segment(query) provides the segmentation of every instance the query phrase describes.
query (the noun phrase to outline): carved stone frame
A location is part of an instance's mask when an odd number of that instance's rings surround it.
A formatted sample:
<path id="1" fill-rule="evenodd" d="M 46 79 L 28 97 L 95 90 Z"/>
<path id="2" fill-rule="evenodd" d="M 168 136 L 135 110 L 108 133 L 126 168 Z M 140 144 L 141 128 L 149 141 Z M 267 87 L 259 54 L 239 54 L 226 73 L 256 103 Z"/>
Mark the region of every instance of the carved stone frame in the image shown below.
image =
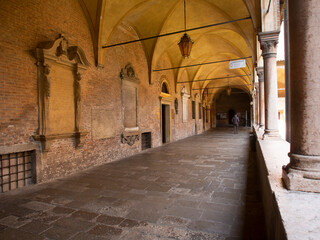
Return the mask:
<path id="1" fill-rule="evenodd" d="M 54 139 L 70 138 L 74 138 L 76 148 L 81 146 L 81 138 L 88 133 L 81 130 L 81 78 L 82 74 L 90 65 L 86 58 L 83 50 L 77 46 L 68 46 L 68 42 L 64 36 L 60 35 L 55 41 L 40 44 L 36 51 L 38 74 L 39 121 L 38 134 L 33 136 L 36 141 L 40 141 L 41 145 L 41 151 L 47 151 L 49 147 L 49 142 Z M 48 131 L 49 101 L 51 92 L 51 72 L 50 70 L 53 64 L 63 66 L 71 70 L 72 71 L 73 78 L 73 90 L 75 119 L 74 126 L 74 131 L 70 132 L 54 134 L 54 133 Z"/>
<path id="2" fill-rule="evenodd" d="M 125 67 L 121 69 L 120 76 L 122 88 L 122 114 L 123 132 L 121 135 L 121 143 L 125 143 L 129 145 L 130 146 L 134 145 L 136 141 L 139 141 L 140 137 L 140 130 L 138 124 L 138 88 L 140 83 L 140 79 L 136 77 L 136 75 L 134 69 L 130 63 L 128 63 Z M 125 110 L 124 101 L 125 89 L 126 87 L 130 87 L 135 89 L 136 93 L 136 125 L 135 127 L 129 127 L 125 126 Z"/>
<path id="3" fill-rule="evenodd" d="M 189 108 L 188 103 L 189 105 L 188 101 L 191 95 L 188 93 L 186 88 L 184 86 L 181 90 L 182 111 L 182 121 L 183 123 L 187 123 L 189 119 Z M 184 115 L 186 114 L 186 119 L 184 119 Z M 185 108 L 186 105 L 187 107 L 187 109 L 183 109 Z"/>

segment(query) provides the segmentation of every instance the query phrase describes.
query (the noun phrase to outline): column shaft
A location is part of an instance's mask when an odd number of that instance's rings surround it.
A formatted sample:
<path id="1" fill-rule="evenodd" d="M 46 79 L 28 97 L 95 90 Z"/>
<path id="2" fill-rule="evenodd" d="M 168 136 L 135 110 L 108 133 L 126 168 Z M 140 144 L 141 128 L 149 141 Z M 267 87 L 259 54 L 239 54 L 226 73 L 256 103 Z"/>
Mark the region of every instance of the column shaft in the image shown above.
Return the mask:
<path id="1" fill-rule="evenodd" d="M 255 125 L 259 125 L 260 122 L 259 117 L 259 82 L 257 82 L 254 84 L 255 88 L 255 93 L 253 103 L 254 101 L 254 121 Z"/>
<path id="2" fill-rule="evenodd" d="M 319 54 L 320 44 L 319 40 L 320 34 L 319 16 L 320 10 L 320 5 L 318 0 L 309 0 L 305 1 L 290 1 L 289 10 L 290 44 L 290 95 L 291 107 L 290 111 L 291 131 L 291 141 L 290 162 L 283 171 L 283 178 L 286 185 L 289 189 L 303 191 L 320 192 L 320 118 L 319 114 L 320 110 L 320 96 L 319 98 L 320 87 L 319 74 L 320 76 L 319 63 L 320 59 Z"/>
<path id="3" fill-rule="evenodd" d="M 277 107 L 278 103 L 277 86 L 277 74 L 276 55 L 279 33 L 278 31 L 274 32 L 264 32 L 259 34 L 260 41 L 262 50 L 262 54 L 264 62 L 264 78 L 265 108 L 265 128 L 264 139 L 279 139 L 278 120 L 278 111 Z"/>
<path id="4" fill-rule="evenodd" d="M 263 67 L 258 67 L 257 70 L 257 72 L 259 80 L 259 124 L 260 128 L 264 128 L 265 122 L 265 107 L 264 90 L 264 74 Z"/>

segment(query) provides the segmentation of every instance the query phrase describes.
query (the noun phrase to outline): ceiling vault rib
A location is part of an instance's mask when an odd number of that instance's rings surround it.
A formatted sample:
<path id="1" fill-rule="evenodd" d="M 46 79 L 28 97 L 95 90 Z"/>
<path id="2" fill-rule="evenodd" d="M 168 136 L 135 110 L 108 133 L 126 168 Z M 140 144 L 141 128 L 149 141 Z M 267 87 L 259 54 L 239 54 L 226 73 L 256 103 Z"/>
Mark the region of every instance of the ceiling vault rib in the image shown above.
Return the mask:
<path id="1" fill-rule="evenodd" d="M 231 85 L 227 86 L 215 87 L 205 88 L 208 89 L 214 89 L 221 88 L 232 87 L 230 88 L 234 87 L 247 86 L 252 84 L 241 84 L 239 85 Z M 191 89 L 194 90 L 204 90 L 200 88 L 198 89 Z"/>
<path id="2" fill-rule="evenodd" d="M 102 48 L 109 48 L 118 46 L 123 45 L 134 43 L 157 38 L 162 37 L 178 34 L 186 32 L 193 31 L 197 30 L 211 27 L 218 26 L 222 25 L 246 20 L 251 19 L 251 17 L 244 17 L 246 18 L 242 18 L 228 21 L 224 22 L 217 23 L 203 26 L 178 31 L 169 33 L 163 34 L 158 35 L 140 39 L 130 41 L 126 42 L 119 43 L 105 46 L 102 46 Z"/>
<path id="3" fill-rule="evenodd" d="M 161 69 L 157 69 L 153 70 L 153 72 L 162 71 L 178 69 L 183 68 L 192 67 L 196 66 L 207 65 L 211 64 L 227 62 L 231 61 L 244 59 L 251 58 L 252 58 L 252 56 L 248 56 L 248 57 L 239 58 L 231 59 L 222 60 L 218 61 L 203 63 L 197 64 L 187 65 L 176 67 Z"/>
<path id="4" fill-rule="evenodd" d="M 211 81 L 223 79 L 227 79 L 239 77 L 248 77 L 252 75 L 250 74 L 248 75 L 240 75 L 232 76 L 222 77 L 216 78 L 204 79 L 200 79 L 189 81 L 176 82 L 178 83 L 176 84 L 183 83 L 196 82 L 207 81 Z"/>

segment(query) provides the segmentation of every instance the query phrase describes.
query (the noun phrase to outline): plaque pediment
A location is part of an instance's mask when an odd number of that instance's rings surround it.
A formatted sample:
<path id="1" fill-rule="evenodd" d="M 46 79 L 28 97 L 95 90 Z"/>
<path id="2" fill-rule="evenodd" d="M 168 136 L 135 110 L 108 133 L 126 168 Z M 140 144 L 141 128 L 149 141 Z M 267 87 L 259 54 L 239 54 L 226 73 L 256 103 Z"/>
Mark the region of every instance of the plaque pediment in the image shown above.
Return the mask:
<path id="1" fill-rule="evenodd" d="M 43 62 L 46 60 L 44 59 L 58 60 L 62 61 L 66 63 L 75 63 L 79 64 L 82 68 L 86 68 L 90 66 L 89 62 L 86 58 L 84 51 L 78 46 L 70 46 L 69 48 L 69 44 L 67 40 L 64 36 L 60 34 L 58 38 L 56 40 L 39 44 L 38 48 L 37 49 L 37 58 L 39 62 Z"/>
<path id="2" fill-rule="evenodd" d="M 129 63 L 124 67 L 126 68 L 122 68 L 120 74 L 120 78 L 123 80 L 125 80 L 133 82 L 139 84 L 140 82 L 139 78 L 137 78 L 135 73 L 134 69 L 130 63 Z"/>

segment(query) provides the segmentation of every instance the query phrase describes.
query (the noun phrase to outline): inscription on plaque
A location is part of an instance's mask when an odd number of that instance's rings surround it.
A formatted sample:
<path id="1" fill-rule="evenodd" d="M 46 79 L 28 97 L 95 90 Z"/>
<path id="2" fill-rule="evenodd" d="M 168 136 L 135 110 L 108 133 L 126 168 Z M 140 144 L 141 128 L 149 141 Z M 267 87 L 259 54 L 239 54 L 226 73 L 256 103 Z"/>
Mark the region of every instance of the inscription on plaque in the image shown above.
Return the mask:
<path id="1" fill-rule="evenodd" d="M 73 132 L 75 124 L 75 114 L 74 91 L 74 79 L 72 71 L 69 69 L 59 65 L 53 65 L 51 75 L 52 78 L 51 83 L 51 95 L 49 103 L 49 133 L 58 133 Z"/>

